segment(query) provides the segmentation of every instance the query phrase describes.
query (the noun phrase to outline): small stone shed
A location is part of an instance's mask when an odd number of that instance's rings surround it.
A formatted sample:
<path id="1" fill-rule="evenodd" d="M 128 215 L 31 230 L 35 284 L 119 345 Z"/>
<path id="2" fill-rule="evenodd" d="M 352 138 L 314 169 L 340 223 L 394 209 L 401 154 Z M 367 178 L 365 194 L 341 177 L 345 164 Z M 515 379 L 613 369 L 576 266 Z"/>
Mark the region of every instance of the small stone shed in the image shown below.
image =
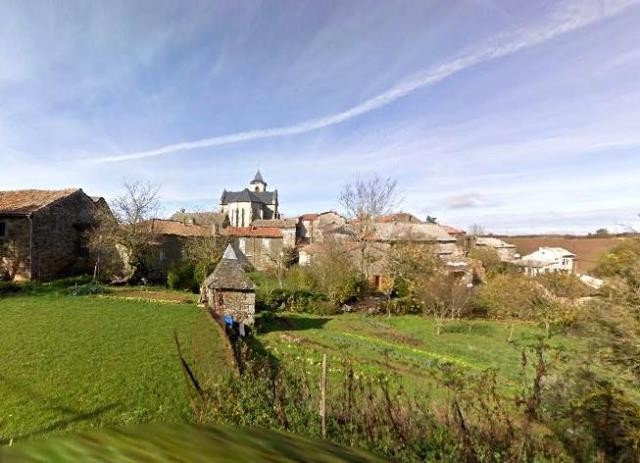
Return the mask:
<path id="1" fill-rule="evenodd" d="M 230 244 L 225 251 L 223 257 L 211 275 L 206 278 L 203 284 L 202 292 L 203 302 L 219 316 L 231 315 L 236 322 L 253 325 L 255 313 L 255 284 L 248 278 L 238 257 L 232 246 Z"/>

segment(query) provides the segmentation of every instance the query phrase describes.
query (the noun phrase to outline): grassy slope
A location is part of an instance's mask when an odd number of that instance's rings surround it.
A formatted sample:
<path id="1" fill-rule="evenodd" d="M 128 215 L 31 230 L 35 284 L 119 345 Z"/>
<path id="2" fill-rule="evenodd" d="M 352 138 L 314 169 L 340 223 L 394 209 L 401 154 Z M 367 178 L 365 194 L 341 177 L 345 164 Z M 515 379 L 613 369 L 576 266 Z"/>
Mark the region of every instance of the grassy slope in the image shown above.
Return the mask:
<path id="1" fill-rule="evenodd" d="M 211 358 L 224 368 L 224 355 L 216 355 L 219 343 L 214 342 L 218 332 L 212 328 L 206 315 L 193 305 L 124 300 L 100 297 L 77 297 L 47 293 L 37 295 L 0 298 L 0 411 L 0 442 L 42 435 L 61 430 L 84 429 L 98 426 L 167 421 L 185 421 L 189 416 L 182 374 L 178 364 L 172 334 L 175 328 L 178 332 L 186 353 L 190 353 L 190 341 L 194 333 L 202 339 L 210 340 Z"/>
<path id="2" fill-rule="evenodd" d="M 261 461 L 282 462 L 294 462 L 307 461 L 331 463 L 344 462 L 374 462 L 379 460 L 362 452 L 292 435 L 262 430 L 220 426 L 214 427 L 199 427 L 186 425 L 174 426 L 156 426 L 140 427 L 128 430 L 111 430 L 87 433 L 25 444 L 4 451 L 7 461 L 31 463 L 56 461 L 61 463 L 81 461 L 102 462 L 212 462 L 216 461 L 233 462 Z"/>
<path id="3" fill-rule="evenodd" d="M 515 326 L 513 343 L 507 342 L 510 328 L 507 324 L 488 321 L 465 321 L 449 323 L 441 335 L 436 337 L 433 319 L 418 316 L 370 317 L 359 314 L 342 315 L 335 317 L 317 317 L 306 315 L 286 314 L 269 323 L 259 339 L 273 355 L 285 362 L 298 363 L 302 361 L 308 363 L 310 372 L 318 370 L 322 353 L 328 353 L 334 366 L 344 358 L 349 358 L 365 374 L 392 370 L 401 375 L 409 387 L 425 387 L 431 383 L 430 367 L 436 362 L 446 361 L 470 371 L 480 371 L 490 368 L 496 369 L 506 388 L 511 389 L 518 384 L 520 371 L 521 353 L 523 346 L 534 346 L 542 332 L 534 325 L 522 323 Z M 584 347 L 584 341 L 569 337 L 556 337 L 551 339 L 550 344 L 560 347 L 568 353 Z"/>

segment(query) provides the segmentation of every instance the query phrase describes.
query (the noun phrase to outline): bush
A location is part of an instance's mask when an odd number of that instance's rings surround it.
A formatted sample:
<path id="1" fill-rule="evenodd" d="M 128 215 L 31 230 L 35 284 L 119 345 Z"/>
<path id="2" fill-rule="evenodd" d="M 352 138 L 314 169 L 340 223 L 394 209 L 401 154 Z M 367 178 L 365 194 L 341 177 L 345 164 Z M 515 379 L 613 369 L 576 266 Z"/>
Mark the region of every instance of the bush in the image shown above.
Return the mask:
<path id="1" fill-rule="evenodd" d="M 326 297 L 324 294 L 302 289 L 275 288 L 267 291 L 258 291 L 256 297 L 256 305 L 257 311 L 268 311 L 273 312 L 282 310 L 287 311 L 296 312 L 317 313 L 318 302 L 326 302 Z"/>
<path id="2" fill-rule="evenodd" d="M 543 289 L 537 282 L 519 274 L 499 274 L 488 280 L 486 284 L 480 287 L 475 296 L 473 302 L 476 308 L 490 318 L 499 319 L 505 319 L 516 318 L 525 320 L 534 318 L 537 307 L 548 302 Z"/>
<path id="3" fill-rule="evenodd" d="M 584 284 L 573 274 L 552 272 L 554 273 L 545 273 L 536 277 L 536 280 L 548 290 L 556 296 L 572 299 L 576 299 L 582 297 L 586 297 L 591 295 L 591 289 Z"/>
<path id="4" fill-rule="evenodd" d="M 193 265 L 189 263 L 183 262 L 176 265 L 171 269 L 169 271 L 167 277 L 167 284 L 170 289 L 179 290 L 187 290 L 195 292 L 199 291 L 200 284 L 195 278 L 195 269 Z"/>
<path id="5" fill-rule="evenodd" d="M 0 295 L 6 295 L 13 294 L 25 291 L 26 286 L 12 281 L 0 281 Z"/>

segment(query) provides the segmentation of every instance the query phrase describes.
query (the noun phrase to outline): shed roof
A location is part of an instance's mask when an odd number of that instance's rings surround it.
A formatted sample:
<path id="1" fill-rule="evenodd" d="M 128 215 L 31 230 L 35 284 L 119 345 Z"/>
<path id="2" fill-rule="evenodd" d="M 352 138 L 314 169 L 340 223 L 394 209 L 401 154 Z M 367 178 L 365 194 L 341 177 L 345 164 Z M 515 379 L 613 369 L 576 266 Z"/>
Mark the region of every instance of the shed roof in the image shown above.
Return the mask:
<path id="1" fill-rule="evenodd" d="M 255 291 L 255 285 L 247 276 L 232 246 L 228 245 L 221 260 L 216 267 L 212 274 L 205 279 L 204 286 L 215 289 L 226 289 L 244 291 Z"/>
<path id="2" fill-rule="evenodd" d="M 0 214 L 5 214 L 28 215 L 53 203 L 61 199 L 83 190 L 75 188 L 61 190 L 38 190 L 34 189 L 7 191 L 0 191 Z"/>

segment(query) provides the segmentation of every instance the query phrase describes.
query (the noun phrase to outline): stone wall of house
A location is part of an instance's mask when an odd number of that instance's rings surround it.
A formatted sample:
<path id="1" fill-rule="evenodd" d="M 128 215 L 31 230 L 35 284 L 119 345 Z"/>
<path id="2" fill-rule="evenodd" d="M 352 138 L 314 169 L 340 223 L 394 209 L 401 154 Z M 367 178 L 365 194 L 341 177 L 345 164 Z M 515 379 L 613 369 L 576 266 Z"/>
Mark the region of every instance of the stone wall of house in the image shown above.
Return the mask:
<path id="1" fill-rule="evenodd" d="M 238 240 L 238 249 L 244 254 L 255 269 L 263 271 L 269 268 L 272 264 L 273 258 L 280 255 L 284 248 L 283 238 L 253 237 L 240 237 Z"/>
<path id="2" fill-rule="evenodd" d="M 96 209 L 92 200 L 81 191 L 79 191 L 33 213 L 32 218 L 33 227 L 32 248 L 32 278 L 42 280 L 77 273 L 90 273 L 92 269 L 86 242 L 86 236 L 95 218 Z"/>
<path id="3" fill-rule="evenodd" d="M 157 237 L 158 244 L 154 248 L 149 270 L 149 280 L 156 282 L 166 282 L 169 270 L 184 260 L 184 249 L 189 237 L 184 237 L 173 235 L 161 235 Z"/>
<path id="4" fill-rule="evenodd" d="M 30 271 L 30 225 L 28 217 L 18 217 L 0 216 L 0 221 L 5 223 L 6 236 L 0 238 L 0 279 L 23 280 L 28 280 L 31 278 Z"/>
<path id="5" fill-rule="evenodd" d="M 255 309 L 255 292 L 246 291 L 248 292 L 229 290 L 218 290 L 212 295 L 213 303 L 213 307 L 216 313 L 223 315 L 231 315 L 235 321 L 251 325 L 254 323 Z"/>

